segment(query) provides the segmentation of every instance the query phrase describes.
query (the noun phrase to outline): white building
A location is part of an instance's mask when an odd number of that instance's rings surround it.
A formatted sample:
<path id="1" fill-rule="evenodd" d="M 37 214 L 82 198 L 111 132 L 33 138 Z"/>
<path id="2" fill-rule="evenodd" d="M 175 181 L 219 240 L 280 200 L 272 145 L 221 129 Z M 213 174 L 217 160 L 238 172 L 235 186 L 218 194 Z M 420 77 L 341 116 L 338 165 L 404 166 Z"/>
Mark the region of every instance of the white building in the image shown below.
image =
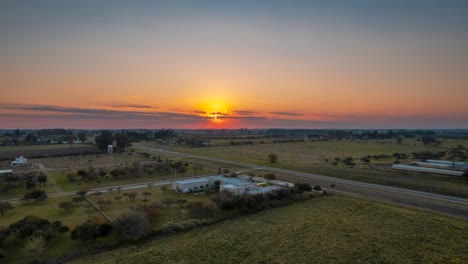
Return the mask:
<path id="1" fill-rule="evenodd" d="M 28 159 L 21 156 L 21 157 L 16 158 L 15 160 L 11 162 L 11 166 L 23 166 L 28 164 Z"/>
<path id="2" fill-rule="evenodd" d="M 174 181 L 172 183 L 172 189 L 176 191 L 181 193 L 198 192 L 207 190 L 214 187 L 215 185 L 215 180 L 213 179 L 208 178 L 204 177 L 205 178 L 198 178 L 182 180 Z"/>
<path id="3" fill-rule="evenodd" d="M 113 145 L 109 145 L 107 146 L 108 154 L 112 154 L 113 152 Z"/>
<path id="4" fill-rule="evenodd" d="M 9 169 L 11 170 L 0 170 L 0 176 L 7 175 L 12 175 L 13 171 L 14 170 Z"/>
<path id="5" fill-rule="evenodd" d="M 172 181 L 172 189 L 180 193 L 203 192 L 215 188 L 216 183 L 218 180 L 220 191 L 227 191 L 236 195 L 264 193 L 275 189 L 288 188 L 293 187 L 295 183 L 291 183 L 282 181 L 268 181 L 275 186 L 267 186 L 263 187 L 257 184 L 257 182 L 253 181 L 247 177 L 226 177 L 221 175 L 220 175 L 206 177 Z M 269 182 L 263 178 L 260 179 L 266 184 Z"/>

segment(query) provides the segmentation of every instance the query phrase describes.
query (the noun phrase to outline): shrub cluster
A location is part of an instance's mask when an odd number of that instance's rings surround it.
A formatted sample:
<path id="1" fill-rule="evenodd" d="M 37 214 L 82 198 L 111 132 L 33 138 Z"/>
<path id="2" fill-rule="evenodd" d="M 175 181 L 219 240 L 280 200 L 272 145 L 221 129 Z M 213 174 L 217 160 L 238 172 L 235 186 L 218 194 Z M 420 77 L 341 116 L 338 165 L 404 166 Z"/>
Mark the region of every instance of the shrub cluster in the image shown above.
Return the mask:
<path id="1" fill-rule="evenodd" d="M 284 188 L 284 189 L 273 190 L 269 192 L 260 194 L 253 194 L 235 195 L 229 192 L 225 191 L 221 192 L 214 198 L 213 197 L 213 202 L 217 205 L 219 209 L 224 210 L 239 210 L 244 212 L 249 211 L 259 211 L 264 210 L 268 208 L 277 206 L 292 202 L 298 198 L 295 193 L 292 192 L 292 189 L 288 189 Z"/>

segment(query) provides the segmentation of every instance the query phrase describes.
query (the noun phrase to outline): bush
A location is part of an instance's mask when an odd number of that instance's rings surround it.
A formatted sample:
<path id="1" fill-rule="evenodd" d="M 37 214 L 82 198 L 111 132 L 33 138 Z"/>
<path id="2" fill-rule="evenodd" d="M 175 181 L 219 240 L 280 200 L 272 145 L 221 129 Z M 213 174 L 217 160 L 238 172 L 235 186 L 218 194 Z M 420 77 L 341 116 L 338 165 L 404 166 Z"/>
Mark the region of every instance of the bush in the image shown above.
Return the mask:
<path id="1" fill-rule="evenodd" d="M 270 174 L 265 174 L 264 177 L 265 179 L 270 180 L 274 180 L 276 179 L 276 175 L 272 173 L 268 173 Z"/>
<path id="2" fill-rule="evenodd" d="M 157 219 L 160 214 L 159 204 L 155 203 L 149 206 L 147 205 L 141 205 L 134 209 L 135 210 L 144 213 L 149 221 L 152 222 L 153 222 Z"/>
<path id="3" fill-rule="evenodd" d="M 211 222 L 207 220 L 195 219 L 191 219 L 189 220 L 183 221 L 176 223 L 169 223 L 164 225 L 160 230 L 160 232 L 165 233 L 175 233 L 192 229 L 199 226 L 205 225 L 211 223 Z"/>
<path id="4" fill-rule="evenodd" d="M 42 253 L 46 248 L 46 240 L 41 236 L 30 236 L 26 241 L 22 249 L 22 250 L 26 252 L 26 254 L 34 256 L 34 255 Z"/>
<path id="5" fill-rule="evenodd" d="M 313 188 L 309 185 L 311 184 L 305 183 L 296 183 L 295 185 L 299 190 L 304 191 L 311 191 L 312 189 Z"/>
<path id="6" fill-rule="evenodd" d="M 69 230 L 68 227 L 62 225 L 61 221 L 56 221 L 50 222 L 49 220 L 37 217 L 38 216 L 27 216 L 22 219 L 10 225 L 7 232 L 17 234 L 18 238 L 24 238 L 29 237 L 39 232 L 47 240 L 49 240 L 56 236 L 57 234 L 66 232 Z"/>
<path id="7" fill-rule="evenodd" d="M 114 221 L 114 225 L 115 229 L 121 233 L 127 240 L 137 240 L 147 235 L 150 230 L 150 225 L 147 217 L 144 213 L 132 210 L 133 211 L 126 212 L 122 214 Z"/>
<path id="8" fill-rule="evenodd" d="M 192 217 L 200 219 L 205 218 L 209 219 L 210 218 L 214 217 L 216 213 L 216 208 L 212 204 L 204 202 L 196 201 L 187 204 L 186 208 L 188 209 L 189 213 Z"/>
<path id="9" fill-rule="evenodd" d="M 77 226 L 71 233 L 71 239 L 75 240 L 79 240 L 85 242 L 89 241 L 94 242 L 97 238 L 102 237 L 108 236 L 112 229 L 112 225 L 108 223 L 102 218 L 89 218 L 86 222 L 82 224 Z"/>
<path id="10" fill-rule="evenodd" d="M 35 190 L 31 192 L 24 195 L 24 200 L 28 200 L 35 199 L 37 201 L 41 201 L 46 199 L 47 198 L 47 194 L 42 190 Z"/>
<path id="11" fill-rule="evenodd" d="M 278 159 L 278 156 L 276 154 L 272 153 L 268 155 L 268 160 L 269 158 L 270 163 L 276 163 Z"/>

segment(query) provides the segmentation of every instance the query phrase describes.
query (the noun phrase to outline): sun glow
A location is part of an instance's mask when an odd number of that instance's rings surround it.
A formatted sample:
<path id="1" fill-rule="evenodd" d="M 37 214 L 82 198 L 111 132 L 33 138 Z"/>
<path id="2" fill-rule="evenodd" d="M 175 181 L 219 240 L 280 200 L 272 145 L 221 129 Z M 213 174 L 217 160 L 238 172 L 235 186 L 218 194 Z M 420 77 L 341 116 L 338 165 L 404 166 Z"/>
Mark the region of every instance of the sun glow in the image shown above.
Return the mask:
<path id="1" fill-rule="evenodd" d="M 226 117 L 230 115 L 232 112 L 229 105 L 221 100 L 217 99 L 211 99 L 213 100 L 208 100 L 200 105 L 198 108 L 200 112 L 200 116 L 202 116 L 206 118 L 209 122 L 216 125 L 220 125 L 226 122 Z"/>

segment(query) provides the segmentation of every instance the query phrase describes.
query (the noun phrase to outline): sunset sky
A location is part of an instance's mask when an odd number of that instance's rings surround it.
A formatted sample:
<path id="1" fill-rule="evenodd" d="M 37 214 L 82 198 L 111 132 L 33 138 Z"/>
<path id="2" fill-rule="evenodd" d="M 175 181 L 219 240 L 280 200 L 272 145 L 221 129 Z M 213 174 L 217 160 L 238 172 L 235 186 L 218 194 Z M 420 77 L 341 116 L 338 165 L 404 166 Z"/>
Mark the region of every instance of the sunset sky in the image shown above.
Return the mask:
<path id="1" fill-rule="evenodd" d="M 271 128 L 468 128 L 468 1 L 378 1 L 185 1 L 41 1 L 1 0 L 0 8 L 0 128 Z"/>

